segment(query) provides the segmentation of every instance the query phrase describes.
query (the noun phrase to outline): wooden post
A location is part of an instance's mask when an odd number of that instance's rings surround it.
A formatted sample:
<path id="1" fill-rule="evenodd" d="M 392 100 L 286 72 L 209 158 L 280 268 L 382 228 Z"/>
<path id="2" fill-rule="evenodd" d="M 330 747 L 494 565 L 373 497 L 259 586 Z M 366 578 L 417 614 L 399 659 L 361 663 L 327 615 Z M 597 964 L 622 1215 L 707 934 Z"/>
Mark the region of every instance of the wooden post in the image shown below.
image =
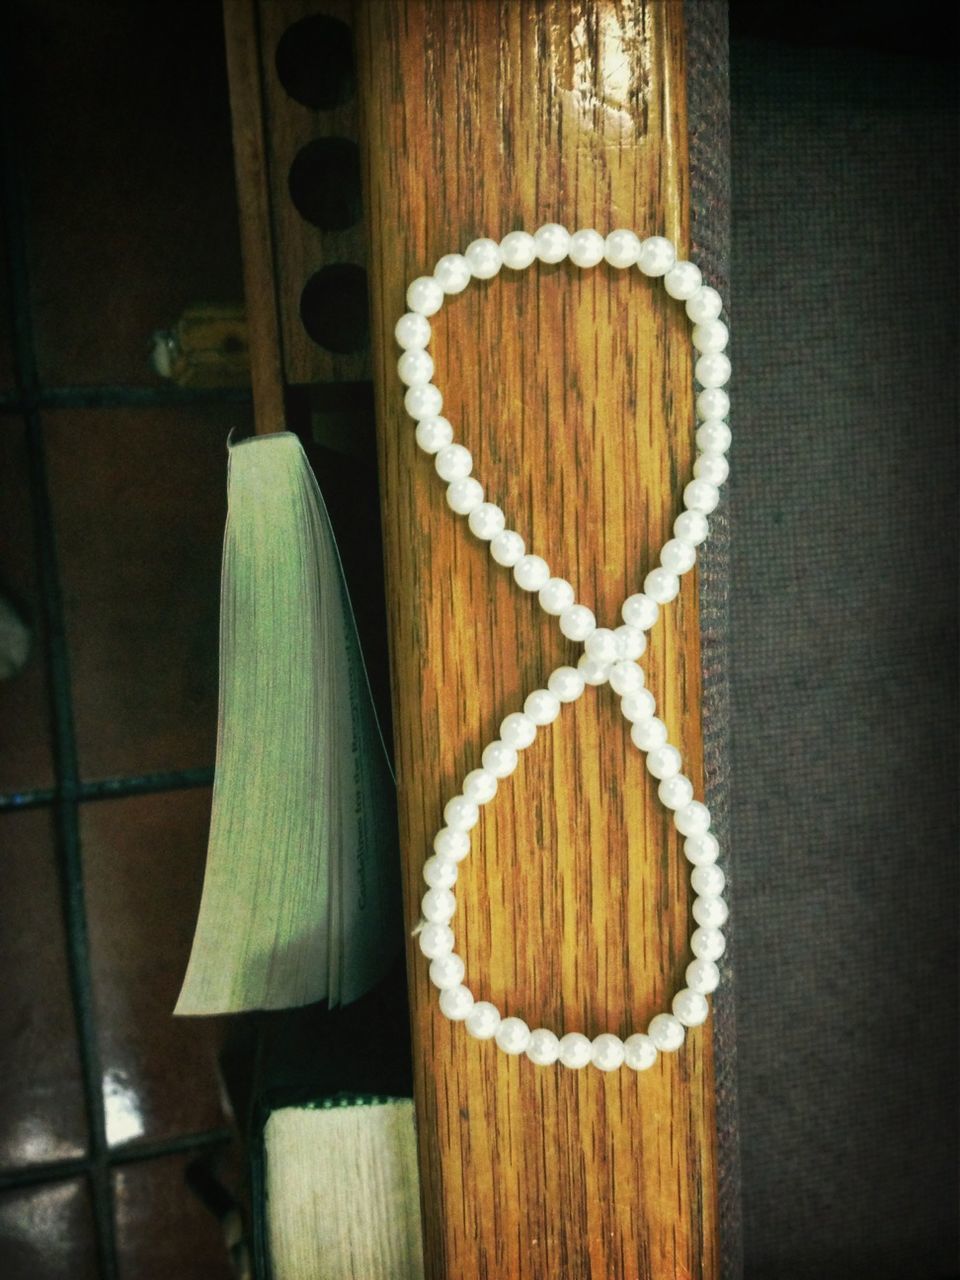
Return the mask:
<path id="1" fill-rule="evenodd" d="M 355 11 L 373 315 L 373 343 L 407 924 L 417 921 L 423 864 L 442 809 L 504 716 L 577 651 L 445 505 L 443 491 L 403 409 L 392 333 L 408 281 L 476 237 L 558 221 L 570 227 L 630 227 L 688 243 L 682 4 L 670 0 L 399 1 L 359 5 Z M 709 1026 L 690 1033 L 685 1047 L 642 1075 L 536 1067 L 470 1038 L 440 1015 L 423 958 L 411 938 L 409 956 L 426 1263 L 432 1280 L 715 1277 L 717 1262 L 712 1068 Z M 445 409 L 492 501 L 608 626 L 618 625 L 621 601 L 640 586 L 677 513 L 694 450 L 689 334 L 681 308 L 639 274 L 602 267 L 583 273 L 566 263 L 472 285 L 435 317 L 432 347 Z M 608 687 L 592 690 L 539 736 L 483 815 L 472 855 L 461 865 L 455 931 L 472 990 L 537 1027 L 628 1034 L 668 1004 L 688 962 L 689 892 L 681 846 Z M 701 795 L 697 586 L 690 575 L 654 630 L 644 665 L 661 713 Z"/>

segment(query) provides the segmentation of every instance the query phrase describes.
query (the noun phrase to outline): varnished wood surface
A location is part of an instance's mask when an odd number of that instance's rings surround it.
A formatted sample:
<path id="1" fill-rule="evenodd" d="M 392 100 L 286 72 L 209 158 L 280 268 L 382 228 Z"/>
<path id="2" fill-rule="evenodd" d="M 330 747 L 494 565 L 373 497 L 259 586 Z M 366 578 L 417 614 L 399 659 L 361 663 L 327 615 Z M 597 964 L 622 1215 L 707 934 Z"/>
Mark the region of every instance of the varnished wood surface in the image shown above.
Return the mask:
<path id="1" fill-rule="evenodd" d="M 324 231 L 304 220 L 289 196 L 289 172 L 300 149 L 317 138 L 358 139 L 358 104 L 355 92 L 330 109 L 312 109 L 289 97 L 276 71 L 276 50 L 284 33 L 299 20 L 318 14 L 343 21 L 348 28 L 352 22 L 352 0 L 259 0 L 259 40 L 264 112 L 268 143 L 268 181 L 276 266 L 276 287 L 286 381 L 291 384 L 369 380 L 370 372 L 368 348 L 348 353 L 333 352 L 315 343 L 304 329 L 299 311 L 302 289 L 313 273 L 330 264 L 348 263 L 366 267 L 367 234 L 362 219 L 348 229 Z"/>
<path id="2" fill-rule="evenodd" d="M 682 6 L 665 0 L 551 2 L 400 0 L 356 6 L 381 478 L 407 923 L 417 921 L 422 868 L 443 807 L 506 715 L 556 667 L 579 653 L 454 515 L 403 411 L 392 330 L 409 280 L 473 238 L 544 223 L 660 231 L 686 245 L 688 204 Z M 432 1279 L 519 1278 L 712 1277 L 716 1275 L 715 1161 L 709 1027 L 692 1031 L 684 1048 L 642 1075 L 538 1068 L 475 1041 L 440 1016 L 425 962 L 411 938 L 409 960 L 426 1257 Z M 558 265 L 473 284 L 434 319 L 433 351 L 446 414 L 475 458 L 475 472 L 524 538 L 609 626 L 618 625 L 620 602 L 640 586 L 671 526 L 693 458 L 691 358 L 683 309 L 638 273 Z M 626 1034 L 667 1006 L 688 962 L 689 888 L 680 844 L 609 688 L 590 691 L 539 736 L 486 810 L 458 883 L 454 926 L 472 990 L 535 1026 Z M 701 795 L 697 586 L 691 574 L 657 625 L 644 666 L 662 714 Z"/>
<path id="3" fill-rule="evenodd" d="M 267 146 L 261 104 L 261 72 L 257 28 L 257 0 L 224 0 L 225 41 L 230 90 L 234 159 L 243 262 L 246 312 L 256 433 L 261 434 L 284 430 L 283 372 L 274 267 Z"/>

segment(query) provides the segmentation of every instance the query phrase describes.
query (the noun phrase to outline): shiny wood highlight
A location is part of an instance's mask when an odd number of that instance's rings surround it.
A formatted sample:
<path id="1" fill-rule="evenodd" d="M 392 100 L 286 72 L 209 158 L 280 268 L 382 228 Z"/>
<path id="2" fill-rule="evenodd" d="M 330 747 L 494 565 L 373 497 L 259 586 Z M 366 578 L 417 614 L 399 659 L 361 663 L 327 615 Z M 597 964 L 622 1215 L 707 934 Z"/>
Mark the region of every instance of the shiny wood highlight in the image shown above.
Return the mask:
<path id="1" fill-rule="evenodd" d="M 407 923 L 418 918 L 422 868 L 443 807 L 507 713 L 578 652 L 445 505 L 444 492 L 403 411 L 392 330 L 409 280 L 472 239 L 556 220 L 568 226 L 629 227 L 688 243 L 682 5 L 656 0 L 548 2 L 400 0 L 359 5 L 355 13 L 373 310 L 373 339 Z M 712 1072 L 709 1026 L 690 1032 L 686 1046 L 643 1075 L 538 1068 L 471 1039 L 441 1017 L 423 958 L 411 938 L 409 952 L 425 1244 L 430 1278 L 714 1277 L 717 1257 Z M 436 378 L 457 437 L 474 453 L 476 474 L 509 520 L 608 626 L 618 625 L 621 600 L 639 588 L 677 513 L 693 456 L 692 366 L 686 318 L 657 282 L 603 266 L 584 273 L 566 263 L 473 283 L 433 320 Z M 461 868 L 454 926 L 471 990 L 537 1027 L 627 1034 L 667 1006 L 688 961 L 690 891 L 680 844 L 609 688 L 591 690 L 538 738 L 482 817 L 473 852 Z M 644 665 L 664 720 L 701 795 L 697 586 L 691 574 L 658 623 Z"/>

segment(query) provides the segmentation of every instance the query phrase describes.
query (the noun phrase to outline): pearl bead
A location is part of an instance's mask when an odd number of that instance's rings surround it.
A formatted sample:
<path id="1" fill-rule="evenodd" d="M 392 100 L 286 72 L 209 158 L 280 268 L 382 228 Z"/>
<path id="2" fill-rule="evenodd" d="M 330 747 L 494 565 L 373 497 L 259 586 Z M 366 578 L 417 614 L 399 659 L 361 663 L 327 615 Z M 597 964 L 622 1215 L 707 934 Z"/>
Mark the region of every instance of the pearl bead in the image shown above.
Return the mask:
<path id="1" fill-rule="evenodd" d="M 572 702 L 581 696 L 584 690 L 585 684 L 583 676 L 577 669 L 568 666 L 564 666 L 555 669 L 550 675 L 547 682 L 548 691 L 554 694 L 562 704 Z"/>
<path id="2" fill-rule="evenodd" d="M 724 898 L 717 896 L 711 897 L 696 897 L 692 905 L 692 915 L 698 925 L 710 928 L 721 929 L 727 921 L 729 914 L 729 908 Z"/>
<path id="3" fill-rule="evenodd" d="M 479 819 L 479 811 L 476 803 L 459 794 L 448 801 L 444 808 L 444 819 L 448 827 L 457 830 L 469 831 L 476 825 Z"/>
<path id="4" fill-rule="evenodd" d="M 703 453 L 722 454 L 729 449 L 732 438 L 732 434 L 727 423 L 722 420 L 710 420 L 702 423 L 696 433 L 696 445 Z"/>
<path id="5" fill-rule="evenodd" d="M 429 969 L 429 977 L 432 984 L 441 990 L 459 986 L 465 974 L 465 964 L 461 957 L 453 953 L 435 958 L 431 963 Z"/>
<path id="6" fill-rule="evenodd" d="M 474 1003 L 465 1020 L 466 1031 L 474 1038 L 480 1040 L 492 1039 L 496 1034 L 501 1022 L 501 1013 L 495 1005 L 486 1001 L 480 1001 Z"/>
<path id="7" fill-rule="evenodd" d="M 484 541 L 489 541 L 504 529 L 505 523 L 505 516 L 500 507 L 490 502 L 483 502 L 469 514 L 468 523 L 471 531 L 475 536 Z"/>
<path id="8" fill-rule="evenodd" d="M 404 399 L 405 409 L 409 416 L 416 420 L 435 417 L 439 415 L 443 406 L 443 398 L 441 392 L 435 385 L 429 383 L 410 387 L 405 394 Z"/>
<path id="9" fill-rule="evenodd" d="M 724 386 L 729 380 L 731 373 L 731 363 L 728 357 L 722 352 L 701 355 L 696 362 L 694 374 L 697 381 L 705 388 L 716 388 Z"/>
<path id="10" fill-rule="evenodd" d="M 444 447 L 450 444 L 453 438 L 453 428 L 447 419 L 442 417 L 432 417 L 419 420 L 415 434 L 417 443 L 422 450 L 429 454 L 434 454 Z"/>
<path id="11" fill-rule="evenodd" d="M 591 1042 L 584 1034 L 577 1032 L 572 1032 L 564 1035 L 560 1040 L 560 1049 L 559 1058 L 562 1064 L 568 1068 L 575 1069 L 581 1069 L 587 1066 L 591 1060 L 593 1051 Z"/>
<path id="12" fill-rule="evenodd" d="M 612 630 L 598 627 L 593 630 L 585 640 L 584 648 L 586 655 L 600 662 L 608 664 L 616 661 L 619 656 L 619 647 L 618 642 Z"/>
<path id="13" fill-rule="evenodd" d="M 574 603 L 575 595 L 574 589 L 569 582 L 561 578 L 552 578 L 539 590 L 539 601 L 544 611 L 553 616 L 558 616 L 567 608 Z"/>
<path id="14" fill-rule="evenodd" d="M 653 570 L 647 575 L 644 581 L 644 593 L 660 604 L 668 603 L 674 599 L 679 592 L 680 587 L 679 576 L 662 567 Z"/>
<path id="15" fill-rule="evenodd" d="M 703 834 L 689 837 L 684 841 L 684 852 L 688 861 L 694 866 L 708 865 L 716 861 L 719 854 L 719 843 L 714 835 L 710 831 Z"/>
<path id="16" fill-rule="evenodd" d="M 409 286 L 406 293 L 406 301 L 409 311 L 428 317 L 438 312 L 443 303 L 444 295 L 442 287 L 438 281 L 431 276 L 421 276 L 414 280 Z"/>
<path id="17" fill-rule="evenodd" d="M 536 246 L 533 236 L 524 231 L 514 231 L 506 235 L 500 242 L 500 248 L 503 264 L 509 268 L 516 270 L 524 269 L 530 266 L 536 257 Z"/>
<path id="18" fill-rule="evenodd" d="M 483 502 L 484 495 L 482 486 L 474 477 L 469 476 L 451 482 L 447 487 L 446 496 L 447 503 L 454 512 L 461 515 L 467 515 Z"/>
<path id="19" fill-rule="evenodd" d="M 539 556 L 527 554 L 519 559 L 513 569 L 514 580 L 521 589 L 531 592 L 538 592 L 550 578 L 550 571 L 547 562 Z"/>
<path id="20" fill-rule="evenodd" d="M 605 244 L 604 237 L 594 229 L 584 229 L 576 232 L 570 237 L 569 257 L 576 266 L 583 268 L 595 267 L 603 258 Z"/>
<path id="21" fill-rule="evenodd" d="M 642 671 L 635 661 L 622 660 L 615 663 L 610 667 L 609 678 L 610 685 L 616 693 L 622 696 L 634 693 L 643 688 L 644 676 Z"/>
<path id="22" fill-rule="evenodd" d="M 709 994 L 716 990 L 719 983 L 720 976 L 718 967 L 712 961 L 701 959 L 696 959 L 687 966 L 685 973 L 685 979 L 689 989 L 704 995 Z"/>
<path id="23" fill-rule="evenodd" d="M 721 388 L 706 388 L 697 395 L 695 405 L 697 417 L 701 420 L 725 419 L 729 413 L 730 401 L 728 394 Z"/>
<path id="24" fill-rule="evenodd" d="M 633 724 L 641 723 L 654 716 L 656 707 L 654 696 L 647 688 L 640 688 L 634 692 L 624 696 L 621 701 L 621 709 L 625 718 Z"/>
<path id="25" fill-rule="evenodd" d="M 716 962 L 723 954 L 726 944 L 725 937 L 718 927 L 702 926 L 693 931 L 690 942 L 691 949 L 695 957 Z"/>
<path id="26" fill-rule="evenodd" d="M 568 231 L 561 225 L 554 223 L 549 223 L 540 227 L 533 235 L 538 259 L 547 264 L 554 264 L 560 262 L 567 256 L 571 237 Z"/>
<path id="27" fill-rule="evenodd" d="M 634 1071 L 644 1071 L 653 1066 L 658 1056 L 658 1051 L 656 1046 L 649 1036 L 641 1033 L 637 1033 L 628 1037 L 624 1043 L 625 1056 L 624 1056 L 625 1064 Z"/>
<path id="28" fill-rule="evenodd" d="M 602 1033 L 594 1038 L 592 1044 L 592 1064 L 601 1071 L 608 1072 L 619 1069 L 623 1065 L 625 1057 L 625 1048 L 622 1040 L 616 1035 L 609 1033 Z"/>
<path id="29" fill-rule="evenodd" d="M 467 247 L 464 254 L 472 274 L 476 279 L 489 279 L 497 275 L 501 268 L 503 260 L 500 248 L 496 241 L 488 238 L 481 238 L 471 242 Z"/>
<path id="30" fill-rule="evenodd" d="M 681 513 L 674 522 L 673 531 L 677 540 L 693 547 L 700 546 L 707 536 L 709 531 L 709 526 L 706 516 L 701 512 L 688 510 Z"/>
<path id="31" fill-rule="evenodd" d="M 658 779 L 663 779 L 671 777 L 679 772 L 682 763 L 679 751 L 668 743 L 648 753 L 646 761 L 647 767 L 652 776 Z"/>
<path id="32" fill-rule="evenodd" d="M 407 386 L 424 385 L 431 381 L 434 371 L 434 362 L 427 350 L 417 349 L 405 351 L 398 361 L 397 367 L 399 379 Z"/>
<path id="33" fill-rule="evenodd" d="M 462 785 L 462 791 L 465 798 L 478 806 L 490 802 L 496 794 L 498 787 L 498 779 L 486 769 L 477 768 L 468 773 Z"/>
<path id="34" fill-rule="evenodd" d="M 659 607 L 657 602 L 647 595 L 642 593 L 636 593 L 626 599 L 621 609 L 621 614 L 625 623 L 644 631 L 650 630 L 655 624 L 659 615 Z"/>
<path id="35" fill-rule="evenodd" d="M 573 604 L 564 609 L 560 615 L 559 626 L 562 634 L 567 638 L 574 641 L 583 641 L 596 629 L 596 620 L 592 611 L 586 606 L 579 604 Z"/>
<path id="36" fill-rule="evenodd" d="M 472 273 L 469 263 L 464 255 L 453 253 L 441 256 L 434 269 L 434 277 L 439 283 L 445 294 L 456 294 L 462 292 L 470 281 Z"/>
<path id="37" fill-rule="evenodd" d="M 525 1053 L 529 1045 L 531 1036 L 530 1030 L 526 1022 L 517 1017 L 509 1017 L 501 1020 L 495 1034 L 497 1044 L 506 1054 L 517 1055 Z"/>
<path id="38" fill-rule="evenodd" d="M 693 795 L 693 783 L 684 775 L 678 774 L 661 781 L 658 788 L 658 795 L 661 802 L 665 807 L 671 810 L 676 810 L 689 803 Z"/>
<path id="39" fill-rule="evenodd" d="M 621 659 L 635 661 L 641 657 L 645 651 L 647 646 L 646 633 L 641 629 L 626 623 L 613 629 L 618 642 L 618 649 Z"/>
<path id="40" fill-rule="evenodd" d="M 424 880 L 429 887 L 451 889 L 456 882 L 458 875 L 458 863 L 437 855 L 433 855 L 425 861 L 422 872 Z"/>
<path id="41" fill-rule="evenodd" d="M 703 897 L 719 896 L 725 888 L 726 878 L 722 869 L 714 864 L 709 864 L 693 868 L 690 879 L 692 888 L 697 895 Z"/>
<path id="42" fill-rule="evenodd" d="M 655 1047 L 661 1052 L 675 1052 L 682 1046 L 685 1036 L 685 1029 L 683 1025 L 673 1014 L 661 1013 L 653 1017 L 648 1027 L 648 1034 Z"/>
<path id="43" fill-rule="evenodd" d="M 729 476 L 729 464 L 722 454 L 708 454 L 702 454 L 696 459 L 693 470 L 695 478 L 705 480 L 717 487 L 723 484 Z"/>
<path id="44" fill-rule="evenodd" d="M 431 325 L 424 315 L 413 312 L 409 312 L 398 320 L 394 331 L 396 340 L 399 346 L 404 349 L 422 349 L 428 345 L 431 335 Z"/>
<path id="45" fill-rule="evenodd" d="M 604 258 L 613 267 L 622 269 L 630 267 L 636 264 L 642 243 L 633 231 L 626 229 L 618 229 L 608 234 L 605 241 L 604 252 Z"/>
<path id="46" fill-rule="evenodd" d="M 652 236 L 646 238 L 641 244 L 637 260 L 637 264 L 641 272 L 650 277 L 662 277 L 673 266 L 676 260 L 676 253 L 675 248 L 671 241 L 661 236 Z"/>
<path id="47" fill-rule="evenodd" d="M 528 748 L 536 738 L 537 726 L 535 722 L 525 714 L 520 712 L 514 712 L 507 715 L 500 725 L 500 739 L 518 751 Z"/>
<path id="48" fill-rule="evenodd" d="M 680 1023 L 688 1027 L 700 1026 L 707 1018 L 709 1011 L 709 1007 L 704 994 L 685 988 L 678 992 L 673 998 L 671 1007 L 674 1015 Z"/>
<path id="49" fill-rule="evenodd" d="M 728 329 L 725 323 L 717 318 L 697 325 L 692 329 L 692 343 L 696 350 L 704 354 L 714 354 L 725 350 L 728 343 L 729 335 Z"/>
<path id="50" fill-rule="evenodd" d="M 441 449 L 435 457 L 435 468 L 439 476 L 446 481 L 451 481 L 469 476 L 472 470 L 472 456 L 466 448 L 459 444 L 450 444 Z"/>
<path id="51" fill-rule="evenodd" d="M 527 1048 L 527 1056 L 535 1065 L 546 1066 L 554 1064 L 558 1060 L 560 1053 L 560 1041 L 554 1032 L 544 1028 L 539 1028 L 531 1032 L 530 1042 Z"/>
<path id="52" fill-rule="evenodd" d="M 500 740 L 495 740 L 487 745 L 484 749 L 481 758 L 483 767 L 499 779 L 506 777 L 514 772 L 518 763 L 518 754 L 515 748 Z"/>
<path id="53" fill-rule="evenodd" d="M 680 809 L 675 817 L 675 824 L 679 832 L 686 836 L 700 836 L 709 830 L 711 819 L 710 811 L 705 805 L 697 801 L 693 801 Z"/>
<path id="54" fill-rule="evenodd" d="M 438 856 L 456 862 L 462 861 L 468 854 L 470 850 L 470 838 L 467 831 L 444 826 L 435 836 L 433 842 L 433 848 Z"/>
<path id="55" fill-rule="evenodd" d="M 696 552 L 693 546 L 678 539 L 671 539 L 665 543 L 662 549 L 660 558 L 662 567 L 671 573 L 678 575 L 688 572 L 696 562 Z"/>
<path id="56" fill-rule="evenodd" d="M 688 483 L 683 492 L 683 502 L 688 509 L 698 511 L 705 515 L 709 515 L 716 507 L 719 501 L 719 491 L 716 486 L 705 480 L 695 479 Z"/>
<path id="57" fill-rule="evenodd" d="M 512 530 L 504 530 L 493 537 L 490 546 L 490 553 L 495 562 L 505 567 L 512 567 L 523 557 L 525 550 L 525 544 L 523 538 L 516 532 Z"/>
<path id="58" fill-rule="evenodd" d="M 439 1004 L 442 1013 L 449 1019 L 453 1021 L 463 1021 L 468 1015 L 474 1003 L 473 993 L 463 986 L 445 989 L 440 993 Z"/>
<path id="59" fill-rule="evenodd" d="M 538 726 L 548 725 L 556 719 L 560 710 L 560 700 L 555 694 L 545 689 L 539 689 L 530 694 L 525 701 L 523 709 L 525 714 Z"/>
<path id="60" fill-rule="evenodd" d="M 667 743 L 668 733 L 665 723 L 657 717 L 652 716 L 647 718 L 634 722 L 631 728 L 631 737 L 637 748 L 645 752 L 653 751 Z"/>
<path id="61" fill-rule="evenodd" d="M 710 286 L 703 285 L 686 300 L 685 309 L 688 317 L 696 325 L 704 325 L 718 318 L 722 309 L 722 300 L 720 294 Z"/>
<path id="62" fill-rule="evenodd" d="M 454 944 L 454 935 L 452 930 L 447 924 L 429 923 L 419 932 L 418 941 L 421 952 L 428 958 L 433 959 L 452 952 Z"/>
<path id="63" fill-rule="evenodd" d="M 595 687 L 605 684 L 609 676 L 610 665 L 592 657 L 585 653 L 579 658 L 577 666 L 583 677 L 586 684 Z"/>
<path id="64" fill-rule="evenodd" d="M 702 282 L 702 274 L 699 268 L 692 262 L 682 260 L 675 263 L 666 273 L 664 277 L 664 288 L 668 295 L 677 300 L 686 300 L 699 288 Z"/>
<path id="65" fill-rule="evenodd" d="M 421 914 L 426 921 L 434 923 L 448 924 L 455 914 L 456 906 L 456 897 L 449 888 L 434 887 L 427 890 L 421 901 Z"/>
<path id="66" fill-rule="evenodd" d="M 721 894 L 726 882 L 706 806 L 693 799 L 693 784 L 681 771 L 680 753 L 667 741 L 667 731 L 638 662 L 647 648 L 646 632 L 656 623 L 661 608 L 679 595 L 681 575 L 693 569 L 730 466 L 724 456 L 732 438 L 725 417 L 731 404 L 725 388 L 731 373 L 720 295 L 705 283 L 695 262 L 677 261 L 674 245 L 662 235 L 639 240 L 633 231 L 621 228 L 604 237 L 591 228 L 571 234 L 552 222 L 535 233 L 511 232 L 499 243 L 484 237 L 439 260 L 432 276 L 419 277 L 407 289 L 408 312 L 396 322 L 394 333 L 401 352 L 396 367 L 418 447 L 432 456 L 450 508 L 466 517 L 473 535 L 489 544 L 494 561 L 512 570 L 518 587 L 537 594 L 543 610 L 558 619 L 562 635 L 583 647 L 576 667 L 562 666 L 500 723 L 500 737 L 483 748 L 480 767 L 468 771 L 460 792 L 444 805 L 444 820 L 422 869 L 428 888 L 422 899 L 417 943 L 430 961 L 430 979 L 440 990 L 440 1011 L 453 1020 L 468 1020 L 468 1032 L 479 1039 L 495 1037 L 502 1050 L 544 1064 L 558 1060 L 574 1069 L 593 1061 L 599 1070 L 614 1071 L 624 1062 L 635 1070 L 649 1069 L 661 1050 L 676 1050 L 683 1043 L 686 1025 L 699 1025 L 708 1015 L 707 995 L 717 986 L 728 908 Z M 599 628 L 592 610 L 576 602 L 573 585 L 551 575 L 545 559 L 528 553 L 522 536 L 506 527 L 504 511 L 484 497 L 469 451 L 455 441 L 452 425 L 440 415 L 443 404 L 428 343 L 432 335 L 431 317 L 449 293 L 458 293 L 473 279 L 492 279 L 504 265 L 518 270 L 538 260 L 554 264 L 566 257 L 583 269 L 605 260 L 618 269 L 636 263 L 643 274 L 662 277 L 666 294 L 682 302 L 693 327 L 698 452 L 679 516 L 642 588 L 622 604 L 622 626 Z M 579 1032 L 558 1036 L 544 1027 L 532 1033 L 521 1018 L 505 1018 L 491 1002 L 477 1002 L 464 983 L 464 961 L 454 951 L 455 884 L 482 806 L 496 798 L 499 780 L 517 769 L 518 753 L 534 743 L 538 727 L 556 720 L 563 703 L 578 698 L 587 685 L 611 682 L 636 746 L 645 753 L 647 769 L 658 781 L 659 801 L 671 812 L 692 869 L 694 930 L 689 941 L 695 957 L 687 967 L 687 985 L 672 998 L 672 1012 L 655 1015 L 646 1033 L 623 1040 L 606 1031 L 592 1042 Z"/>

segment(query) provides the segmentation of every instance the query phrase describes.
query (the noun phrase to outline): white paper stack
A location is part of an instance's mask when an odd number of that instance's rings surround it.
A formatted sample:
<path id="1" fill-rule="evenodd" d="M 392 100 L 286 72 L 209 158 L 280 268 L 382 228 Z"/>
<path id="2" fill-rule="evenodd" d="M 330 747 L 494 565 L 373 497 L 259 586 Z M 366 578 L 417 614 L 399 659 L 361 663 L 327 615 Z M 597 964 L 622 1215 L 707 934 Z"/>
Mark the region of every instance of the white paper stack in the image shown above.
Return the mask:
<path id="1" fill-rule="evenodd" d="M 357 999 L 382 977 L 400 946 L 399 867 L 396 838 L 394 786 L 373 706 L 340 560 L 322 496 L 296 435 L 282 432 L 233 444 L 229 452 L 228 512 L 223 559 L 220 636 L 220 704 L 213 806 L 203 893 L 191 956 L 176 1013 L 201 1014 L 286 1007 L 327 998 L 332 1006 Z"/>

